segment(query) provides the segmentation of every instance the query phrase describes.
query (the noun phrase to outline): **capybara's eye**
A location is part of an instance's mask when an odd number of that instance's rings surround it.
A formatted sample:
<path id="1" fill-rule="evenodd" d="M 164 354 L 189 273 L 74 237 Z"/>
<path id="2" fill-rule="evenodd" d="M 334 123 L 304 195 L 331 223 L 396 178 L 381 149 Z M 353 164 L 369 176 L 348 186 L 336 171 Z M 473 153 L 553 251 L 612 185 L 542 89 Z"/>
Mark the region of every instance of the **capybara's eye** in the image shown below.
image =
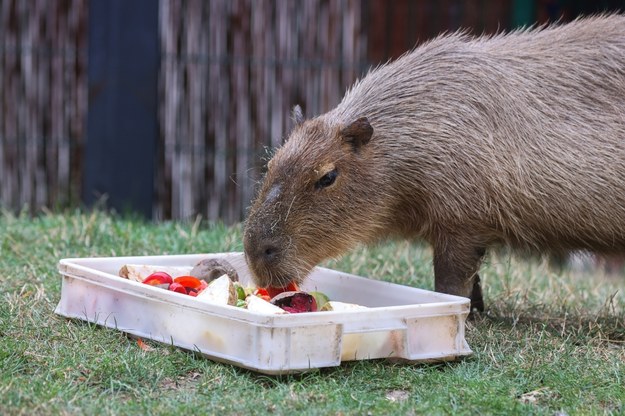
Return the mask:
<path id="1" fill-rule="evenodd" d="M 334 169 L 323 176 L 316 182 L 315 187 L 318 189 L 325 188 L 332 185 L 335 181 L 337 176 L 338 176 L 338 173 L 336 169 Z"/>

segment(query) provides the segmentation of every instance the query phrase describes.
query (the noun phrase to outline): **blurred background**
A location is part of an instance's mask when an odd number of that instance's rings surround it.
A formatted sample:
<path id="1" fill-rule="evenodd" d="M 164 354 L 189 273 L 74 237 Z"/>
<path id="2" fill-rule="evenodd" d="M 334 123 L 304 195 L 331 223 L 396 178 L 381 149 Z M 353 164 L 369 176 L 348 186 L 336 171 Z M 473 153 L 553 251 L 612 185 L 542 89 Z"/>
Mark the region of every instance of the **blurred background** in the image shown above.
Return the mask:
<path id="1" fill-rule="evenodd" d="M 230 224 L 243 219 L 271 149 L 281 144 L 291 127 L 290 108 L 299 103 L 309 118 L 337 105 L 348 86 L 372 67 L 395 57 L 442 32 L 464 28 L 476 35 L 558 20 L 569 21 L 579 15 L 625 9 L 624 0 L 434 0 L 63 0 L 0 0 L 0 208 L 16 211 L 25 209 L 33 212 L 98 203 L 121 212 L 133 211 L 153 220 L 201 217 Z"/>

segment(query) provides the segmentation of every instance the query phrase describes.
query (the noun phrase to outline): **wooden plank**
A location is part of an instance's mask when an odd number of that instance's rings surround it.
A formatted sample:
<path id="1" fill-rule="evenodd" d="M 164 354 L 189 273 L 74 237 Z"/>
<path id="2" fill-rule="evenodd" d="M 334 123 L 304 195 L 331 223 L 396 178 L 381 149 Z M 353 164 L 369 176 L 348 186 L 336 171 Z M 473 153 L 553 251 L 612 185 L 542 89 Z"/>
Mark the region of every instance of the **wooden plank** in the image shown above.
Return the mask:
<path id="1" fill-rule="evenodd" d="M 159 36 L 161 52 L 161 61 L 160 66 L 161 76 L 159 84 L 159 121 L 160 131 L 159 144 L 157 148 L 157 162 L 155 191 L 157 196 L 154 211 L 154 218 L 159 221 L 171 217 L 171 157 L 173 148 L 172 143 L 173 136 L 172 117 L 175 113 L 172 108 L 176 91 L 172 83 L 172 75 L 175 69 L 173 56 L 175 52 L 176 38 L 175 14 L 179 9 L 172 5 L 173 0 L 160 0 L 159 5 Z"/>
<path id="2" fill-rule="evenodd" d="M 62 183 L 66 183 L 69 190 L 67 201 L 61 200 L 61 203 L 77 204 L 81 196 L 84 163 L 82 155 L 83 144 L 86 133 L 86 117 L 88 104 L 87 83 L 87 24 L 88 4 L 87 0 L 75 0 L 70 7 L 72 28 L 70 35 L 70 43 L 74 46 L 76 63 L 71 63 L 75 74 L 75 82 L 72 86 L 72 92 L 70 96 L 71 108 L 71 116 L 69 121 L 68 134 L 59 151 L 59 176 Z"/>
<path id="3" fill-rule="evenodd" d="M 210 105 L 214 128 L 213 178 L 212 191 L 209 198 L 209 207 L 208 218 L 213 221 L 220 220 L 227 193 L 227 182 L 226 162 L 228 125 L 230 101 L 227 66 L 223 61 L 227 56 L 227 27 L 225 23 L 229 17 L 228 8 L 228 3 L 223 1 L 210 1 L 209 34 L 210 51 L 215 63 L 211 66 L 209 87 L 213 92 L 209 95 L 212 97 Z"/>
<path id="4" fill-rule="evenodd" d="M 4 91 L 0 96 L 0 178 L 2 178 L 2 186 L 0 186 L 0 208 L 4 207 L 8 207 L 9 203 L 7 184 L 10 181 L 7 157 L 8 159 L 7 151 L 8 143 L 5 132 L 5 106 L 6 90 L 5 81 L 8 77 L 7 70 L 7 66 L 5 62 L 5 57 L 7 54 L 7 46 L 6 41 L 7 37 L 8 17 L 8 7 L 9 1 L 0 2 L 0 91 Z"/>
<path id="5" fill-rule="evenodd" d="M 3 104 L 2 112 L 4 116 L 3 130 L 5 153 L 3 179 L 4 204 L 11 209 L 19 209 L 18 194 L 19 187 L 18 183 L 19 151 L 19 144 L 17 127 L 18 123 L 18 108 L 13 101 L 21 97 L 18 87 L 19 82 L 17 78 L 19 71 L 18 56 L 18 41 L 17 36 L 19 32 L 17 12 L 14 1 L 3 2 L 3 17 L 2 28 L 4 32 L 2 37 L 4 53 L 4 80 L 2 88 Z"/>
<path id="6" fill-rule="evenodd" d="M 190 58 L 183 61 L 184 66 L 183 71 L 184 77 L 187 81 L 185 86 L 181 86 L 186 92 L 181 110 L 180 127 L 178 134 L 178 145 L 176 153 L 177 161 L 178 187 L 177 185 L 178 196 L 177 201 L 180 207 L 176 218 L 189 219 L 198 212 L 200 204 L 202 188 L 197 181 L 202 179 L 202 173 L 197 170 L 203 167 L 203 142 L 204 136 L 202 118 L 202 104 L 201 95 L 203 91 L 203 80 L 198 69 L 198 61 L 192 58 L 203 52 L 200 48 L 200 40 L 202 28 L 202 1 L 194 0 L 189 0 L 185 5 L 184 21 L 182 42 L 184 56 Z"/>
<path id="7" fill-rule="evenodd" d="M 252 1 L 251 6 L 251 37 L 256 40 L 255 45 L 251 53 L 252 64 L 250 66 L 250 88 L 252 112 L 253 144 L 253 150 L 251 155 L 249 175 L 252 181 L 258 180 L 262 167 L 262 161 L 267 157 L 264 148 L 269 137 L 269 119 L 271 110 L 269 102 L 268 86 L 269 67 L 268 63 L 270 58 L 269 52 L 273 48 L 269 41 L 270 37 L 267 33 L 267 22 L 270 18 L 272 9 L 267 6 L 267 1 Z M 251 191 L 255 189 L 252 184 Z"/>
<path id="8" fill-rule="evenodd" d="M 245 216 L 245 209 L 251 198 L 251 183 L 247 173 L 249 166 L 249 154 L 251 147 L 251 122 L 249 76 L 249 60 L 241 59 L 241 63 L 233 65 L 233 94 L 236 98 L 236 117 L 234 117 L 234 127 L 231 147 L 236 150 L 234 160 L 234 172 L 235 176 L 231 182 L 233 199 L 232 204 L 227 216 L 229 223 L 238 221 Z M 240 28 L 233 35 L 233 52 L 235 57 L 248 58 L 252 52 L 250 47 L 251 43 L 250 29 L 251 25 L 250 18 L 250 0 L 236 0 L 234 3 Z"/>
<path id="9" fill-rule="evenodd" d="M 171 153 L 171 185 L 172 199 L 171 201 L 173 218 L 178 219 L 184 218 L 187 214 L 185 208 L 185 203 L 183 195 L 188 191 L 185 185 L 186 179 L 184 173 L 187 161 L 181 157 L 181 152 L 188 135 L 188 124 L 185 119 L 186 113 L 188 90 L 184 84 L 185 69 L 187 64 L 185 49 L 185 36 L 187 28 L 186 24 L 188 16 L 190 12 L 187 7 L 181 7 L 179 16 L 176 23 L 181 30 L 176 32 L 176 43 L 177 51 L 181 59 L 174 62 L 174 70 L 172 79 L 173 85 L 169 86 L 175 95 L 172 105 L 171 134 L 170 138 L 172 145 L 170 149 Z M 186 6 L 186 3 L 180 1 L 180 6 Z"/>
<path id="10" fill-rule="evenodd" d="M 18 141 L 19 153 L 18 159 L 21 167 L 19 178 L 19 196 L 18 203 L 20 207 L 30 204 L 29 197 L 33 192 L 32 186 L 33 182 L 32 177 L 33 171 L 31 151 L 37 146 L 31 135 L 31 125 L 30 120 L 32 116 L 29 106 L 33 104 L 32 89 L 28 87 L 34 82 L 33 77 L 33 35 L 32 30 L 37 24 L 37 10 L 27 10 L 29 4 L 25 2 L 21 2 L 17 4 L 18 14 L 26 26 L 21 32 L 19 41 L 21 45 L 27 45 L 31 50 L 27 53 L 20 54 L 20 74 L 18 75 L 19 91 L 23 98 L 16 102 L 18 109 L 18 137 L 22 139 Z"/>

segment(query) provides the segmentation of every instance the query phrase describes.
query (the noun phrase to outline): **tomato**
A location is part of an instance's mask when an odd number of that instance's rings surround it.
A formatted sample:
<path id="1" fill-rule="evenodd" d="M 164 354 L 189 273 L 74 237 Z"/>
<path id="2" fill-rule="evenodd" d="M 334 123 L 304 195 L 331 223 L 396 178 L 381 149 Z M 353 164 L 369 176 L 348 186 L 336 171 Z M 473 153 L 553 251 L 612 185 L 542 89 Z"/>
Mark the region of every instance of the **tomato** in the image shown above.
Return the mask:
<path id="1" fill-rule="evenodd" d="M 259 297 L 264 300 L 268 301 L 272 298 L 269 295 L 268 291 L 264 288 L 259 288 L 254 291 L 254 295 L 258 296 Z"/>
<path id="2" fill-rule="evenodd" d="M 175 277 L 174 282 L 180 284 L 187 289 L 187 290 L 192 289 L 197 291 L 202 285 L 202 281 L 192 276 L 187 275 L 183 276 Z"/>
<path id="3" fill-rule="evenodd" d="M 270 298 L 272 298 L 281 293 L 289 291 L 299 291 L 299 289 L 296 283 L 292 282 L 291 282 L 285 287 L 280 288 L 278 287 L 267 287 L 266 290 L 267 291 Z"/>
<path id="4" fill-rule="evenodd" d="M 172 276 L 165 272 L 155 272 L 151 274 L 145 279 L 144 279 L 142 283 L 151 285 L 155 286 L 163 284 L 171 284 L 173 281 Z"/>
<path id="5" fill-rule="evenodd" d="M 260 296 L 267 296 L 269 295 L 266 289 L 264 288 L 257 288 L 254 293 L 255 295 Z"/>
<path id="6" fill-rule="evenodd" d="M 178 293 L 187 294 L 187 290 L 182 284 L 175 282 L 170 284 L 169 289 L 171 291 L 177 292 Z"/>

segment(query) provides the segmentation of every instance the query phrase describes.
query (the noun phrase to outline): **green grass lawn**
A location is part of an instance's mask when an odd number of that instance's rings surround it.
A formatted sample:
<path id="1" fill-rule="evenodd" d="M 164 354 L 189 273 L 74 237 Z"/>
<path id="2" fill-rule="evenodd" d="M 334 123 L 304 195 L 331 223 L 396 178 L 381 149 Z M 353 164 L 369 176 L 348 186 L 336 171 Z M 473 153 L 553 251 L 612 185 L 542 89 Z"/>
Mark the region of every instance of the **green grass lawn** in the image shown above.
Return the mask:
<path id="1" fill-rule="evenodd" d="M 32 218 L 0 212 L 0 414 L 268 414 L 495 414 L 625 414 L 625 277 L 608 277 L 579 272 L 555 273 L 540 261 L 525 261 L 502 255 L 488 257 L 482 275 L 488 311 L 469 322 L 466 337 L 475 354 L 456 363 L 401 365 L 380 360 L 355 362 L 294 376 L 272 377 L 213 362 L 186 351 L 147 341 L 149 351 L 141 350 L 136 341 L 119 332 L 56 316 L 53 311 L 60 296 L 61 278 L 56 269 L 59 258 L 71 257 L 172 254 L 242 250 L 240 229 L 199 223 L 168 223 L 156 224 L 99 213 L 70 212 L 63 214 L 46 214 Z M 357 251 L 326 266 L 366 276 L 431 289 L 433 285 L 430 250 L 424 246 L 396 243 Z"/>

